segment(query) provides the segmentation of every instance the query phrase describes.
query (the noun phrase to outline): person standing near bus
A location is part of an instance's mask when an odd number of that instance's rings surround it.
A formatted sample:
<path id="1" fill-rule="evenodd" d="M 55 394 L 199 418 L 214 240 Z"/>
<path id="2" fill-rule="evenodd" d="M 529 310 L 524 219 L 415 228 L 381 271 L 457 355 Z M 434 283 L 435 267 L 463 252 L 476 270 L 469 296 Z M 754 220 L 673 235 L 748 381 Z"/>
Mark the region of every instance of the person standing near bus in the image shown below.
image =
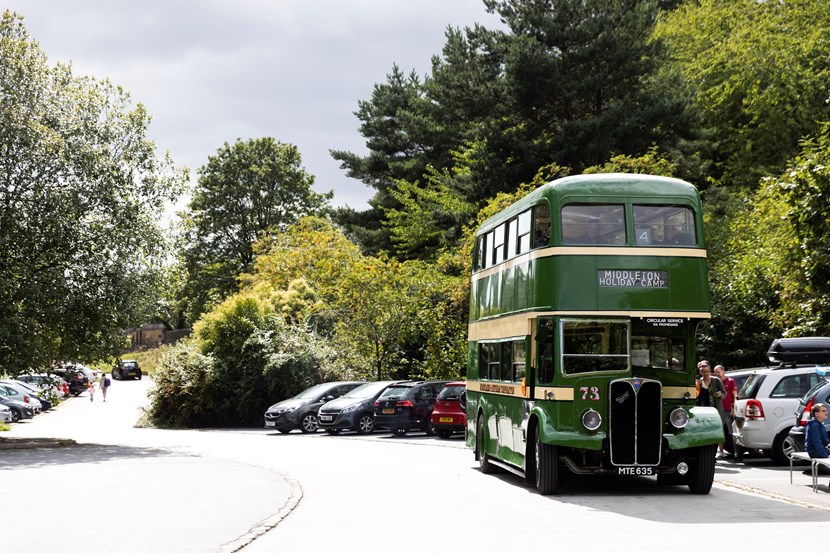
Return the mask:
<path id="1" fill-rule="evenodd" d="M 723 407 L 723 417 L 725 437 L 725 444 L 719 444 L 718 449 L 721 456 L 726 459 L 735 459 L 741 457 L 736 450 L 736 446 L 732 434 L 732 427 L 734 420 L 735 401 L 737 400 L 737 386 L 734 379 L 726 375 L 725 368 L 721 365 L 717 365 L 714 370 L 715 374 L 722 382 L 725 390 L 725 394 L 722 401 Z M 724 454 L 724 450 L 728 451 L 728 454 Z"/>
<path id="2" fill-rule="evenodd" d="M 697 366 L 700 374 L 699 387 L 699 391 L 697 401 L 697 405 L 715 407 L 719 414 L 722 424 L 725 420 L 723 404 L 723 399 L 726 394 L 724 386 L 718 377 L 712 375 L 711 367 L 708 361 L 702 359 Z M 722 458 L 722 453 L 717 453 L 716 458 Z M 719 444 L 720 449 L 723 444 Z"/>

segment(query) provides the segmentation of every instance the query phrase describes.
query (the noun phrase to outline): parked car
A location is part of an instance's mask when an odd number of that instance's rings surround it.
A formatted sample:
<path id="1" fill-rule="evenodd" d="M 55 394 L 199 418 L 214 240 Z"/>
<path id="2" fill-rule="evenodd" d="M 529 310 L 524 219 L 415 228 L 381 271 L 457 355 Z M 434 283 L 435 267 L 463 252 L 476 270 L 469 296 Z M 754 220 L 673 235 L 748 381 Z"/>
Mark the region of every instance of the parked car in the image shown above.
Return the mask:
<path id="1" fill-rule="evenodd" d="M 388 428 L 395 436 L 402 436 L 411 430 L 420 430 L 426 432 L 429 436 L 433 434 L 430 422 L 430 416 L 433 410 L 436 398 L 448 381 L 413 381 L 394 384 L 386 388 L 380 395 L 374 403 L 374 421 L 375 427 Z"/>
<path id="2" fill-rule="evenodd" d="M 349 381 L 347 382 L 332 382 L 319 384 L 305 390 L 293 397 L 282 401 L 270 406 L 264 415 L 265 428 L 274 428 L 282 433 L 287 433 L 294 429 L 299 429 L 304 433 L 313 433 L 317 431 L 319 426 L 317 417 L 319 409 L 323 404 L 338 398 L 366 382 Z"/>
<path id="3" fill-rule="evenodd" d="M 789 434 L 793 447 L 793 451 L 805 451 L 805 439 L 806 425 L 812 417 L 811 410 L 816 403 L 822 403 L 826 405 L 830 405 L 830 381 L 826 377 L 820 379 L 818 383 L 805 394 L 799 402 L 794 419 L 794 426 L 790 429 Z M 825 429 L 830 430 L 830 417 L 824 423 Z M 821 367 L 818 372 L 821 377 Z"/>
<path id="4" fill-rule="evenodd" d="M 16 423 L 24 419 L 32 419 L 35 415 L 35 411 L 34 407 L 28 404 L 10 397 L 6 392 L 5 388 L 0 387 L 0 405 L 4 405 L 9 408 L 12 420 L 10 421 Z"/>
<path id="5" fill-rule="evenodd" d="M 0 423 L 7 424 L 13 422 L 13 417 L 11 411 L 7 406 L 0 404 Z"/>
<path id="6" fill-rule="evenodd" d="M 26 374 L 18 376 L 16 380 L 23 382 L 47 395 L 48 390 L 52 390 L 59 399 L 63 398 L 69 395 L 69 387 L 67 382 L 62 378 L 56 375 L 36 374 Z"/>
<path id="7" fill-rule="evenodd" d="M 466 412 L 461 408 L 462 397 L 466 392 L 466 383 L 462 381 L 448 382 L 439 393 L 435 401 L 433 410 L 430 416 L 430 423 L 434 433 L 444 439 L 450 438 L 453 433 L 465 431 L 467 421 Z"/>
<path id="8" fill-rule="evenodd" d="M 0 380 L 0 389 L 2 389 L 8 397 L 14 400 L 20 401 L 30 406 L 34 409 L 35 414 L 39 413 L 42 409 L 42 403 L 36 398 L 32 392 L 22 387 L 23 386 L 12 381 L 4 380 Z"/>
<path id="9" fill-rule="evenodd" d="M 42 411 L 46 411 L 52 408 L 52 402 L 39 390 L 35 389 L 27 384 L 16 380 L 10 381 L 0 381 L 0 383 L 6 383 L 13 384 L 18 390 L 22 391 L 35 399 L 40 403 Z"/>
<path id="10" fill-rule="evenodd" d="M 53 367 L 50 371 L 51 373 L 60 377 L 67 382 L 70 394 L 77 396 L 87 390 L 89 382 L 88 378 L 84 372 L 78 369 L 73 365 L 62 365 L 64 366 Z"/>
<path id="11" fill-rule="evenodd" d="M 119 360 L 114 365 L 111 371 L 112 378 L 116 380 L 123 380 L 126 378 L 134 378 L 141 380 L 142 376 L 142 372 L 137 361 L 135 360 Z"/>
<path id="12" fill-rule="evenodd" d="M 387 387 L 400 381 L 378 381 L 364 384 L 352 390 L 340 398 L 329 402 L 320 407 L 318 414 L 318 426 L 333 436 L 344 430 L 353 430 L 361 434 L 367 434 L 374 431 L 374 402 Z"/>
<path id="13" fill-rule="evenodd" d="M 830 362 L 830 338 L 793 338 L 775 340 L 767 353 L 771 361 L 780 363 L 778 367 L 754 370 L 740 391 L 736 405 L 736 420 L 734 436 L 736 443 L 745 449 L 754 450 L 760 449 L 764 455 L 782 464 L 788 462 L 789 455 L 793 450 L 793 442 L 789 435 L 795 420 L 795 413 L 800 400 L 821 378 L 817 372 L 816 362 Z"/>

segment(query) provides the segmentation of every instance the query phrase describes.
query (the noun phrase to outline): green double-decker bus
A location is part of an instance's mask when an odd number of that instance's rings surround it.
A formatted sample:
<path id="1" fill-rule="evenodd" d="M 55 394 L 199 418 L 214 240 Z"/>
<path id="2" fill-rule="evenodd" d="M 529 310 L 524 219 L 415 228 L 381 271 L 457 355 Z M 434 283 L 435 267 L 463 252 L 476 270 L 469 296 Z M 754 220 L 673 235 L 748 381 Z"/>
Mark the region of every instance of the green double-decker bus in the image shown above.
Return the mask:
<path id="1" fill-rule="evenodd" d="M 721 419 L 713 407 L 695 407 L 696 383 L 695 337 L 698 324 L 711 316 L 700 198 L 695 186 L 677 179 L 631 174 L 603 174 L 568 177 L 545 184 L 482 224 L 477 232 L 471 283 L 466 438 L 484 473 L 499 467 L 521 475 L 543 494 L 555 494 L 564 478 L 595 474 L 654 475 L 665 484 L 687 484 L 693 493 L 709 493 L 714 478 L 715 446 L 724 439 Z"/>

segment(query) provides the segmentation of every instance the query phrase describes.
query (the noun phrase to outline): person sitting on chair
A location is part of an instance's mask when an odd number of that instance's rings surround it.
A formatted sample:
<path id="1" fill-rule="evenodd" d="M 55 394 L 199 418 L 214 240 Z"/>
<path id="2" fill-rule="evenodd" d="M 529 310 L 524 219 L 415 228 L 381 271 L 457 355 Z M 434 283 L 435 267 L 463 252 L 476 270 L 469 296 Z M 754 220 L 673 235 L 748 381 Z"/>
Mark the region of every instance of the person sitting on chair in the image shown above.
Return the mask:
<path id="1" fill-rule="evenodd" d="M 811 409 L 812 418 L 808 423 L 806 427 L 805 438 L 805 450 L 811 458 L 826 458 L 830 457 L 826 448 L 830 443 L 830 439 L 823 423 L 828 417 L 828 411 L 826 405 L 822 403 L 815 403 Z"/>

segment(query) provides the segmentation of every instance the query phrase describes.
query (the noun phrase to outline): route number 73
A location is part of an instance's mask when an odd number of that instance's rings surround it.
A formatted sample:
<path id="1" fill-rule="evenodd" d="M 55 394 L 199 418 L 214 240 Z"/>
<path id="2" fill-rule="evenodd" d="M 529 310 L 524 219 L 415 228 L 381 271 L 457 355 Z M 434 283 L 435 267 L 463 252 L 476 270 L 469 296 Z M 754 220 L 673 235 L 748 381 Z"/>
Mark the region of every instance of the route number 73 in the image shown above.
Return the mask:
<path id="1" fill-rule="evenodd" d="M 589 399 L 593 401 L 599 401 L 600 399 L 599 388 L 595 386 L 590 387 L 581 387 L 580 391 L 582 395 L 582 400 L 587 400 Z"/>

